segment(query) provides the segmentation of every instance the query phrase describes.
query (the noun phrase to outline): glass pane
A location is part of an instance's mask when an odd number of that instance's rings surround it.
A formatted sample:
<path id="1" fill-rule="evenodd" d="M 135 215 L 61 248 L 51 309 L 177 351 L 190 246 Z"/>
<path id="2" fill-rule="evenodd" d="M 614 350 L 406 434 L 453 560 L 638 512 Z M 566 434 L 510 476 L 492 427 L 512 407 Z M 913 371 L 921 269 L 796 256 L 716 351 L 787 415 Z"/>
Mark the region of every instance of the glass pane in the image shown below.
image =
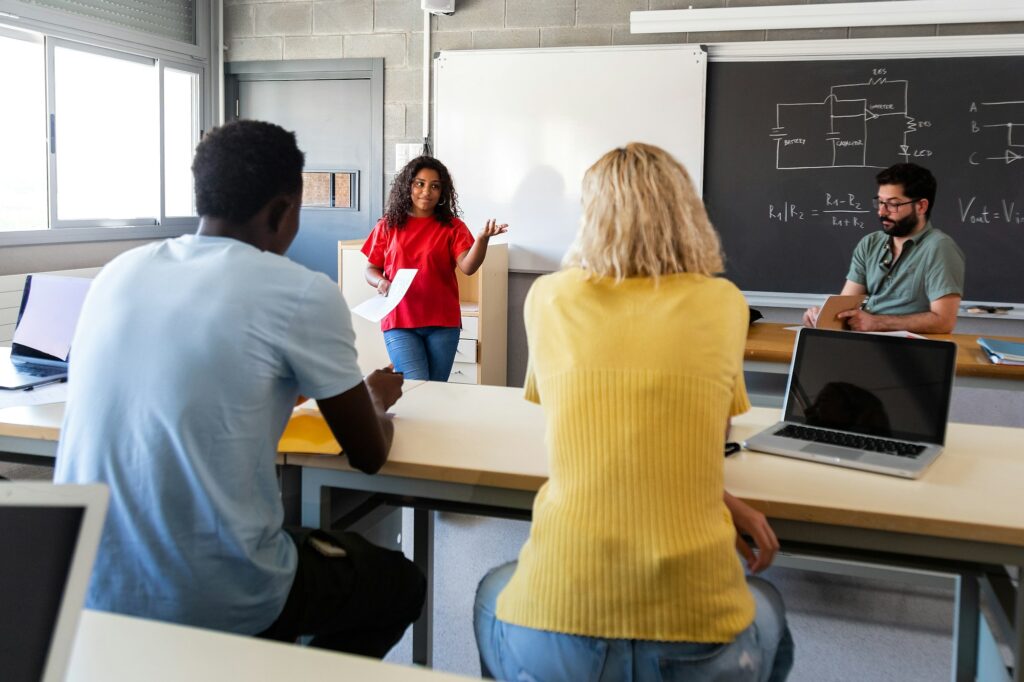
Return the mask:
<path id="1" fill-rule="evenodd" d="M 54 78 L 56 125 L 56 162 L 57 220 L 112 219 L 156 219 L 159 212 L 159 127 L 156 67 L 153 63 L 143 63 L 57 46 L 54 52 Z"/>
<path id="2" fill-rule="evenodd" d="M 303 186 L 302 207 L 331 207 L 331 173 L 327 172 L 302 172 Z"/>
<path id="3" fill-rule="evenodd" d="M 352 198 L 353 194 L 352 190 L 356 176 L 356 173 L 346 172 L 334 173 L 334 207 L 341 208 L 353 208 Z"/>
<path id="4" fill-rule="evenodd" d="M 0 109 L 0 207 L 0 230 L 34 230 L 47 228 L 47 156 L 44 53 L 42 44 L 0 36 L 0 81 L 3 85 L 4 102 Z"/>
<path id="5" fill-rule="evenodd" d="M 166 68 L 164 72 L 164 138 L 165 212 L 167 216 L 195 216 L 191 165 L 195 147 L 198 141 L 198 74 Z"/>

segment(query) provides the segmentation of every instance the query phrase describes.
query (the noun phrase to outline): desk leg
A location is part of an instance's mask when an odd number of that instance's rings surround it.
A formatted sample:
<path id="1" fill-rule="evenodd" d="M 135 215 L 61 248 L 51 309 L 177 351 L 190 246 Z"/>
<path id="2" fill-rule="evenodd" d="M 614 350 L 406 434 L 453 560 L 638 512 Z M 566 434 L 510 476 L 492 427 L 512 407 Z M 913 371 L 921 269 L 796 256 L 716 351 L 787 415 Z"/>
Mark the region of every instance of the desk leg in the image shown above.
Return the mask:
<path id="1" fill-rule="evenodd" d="M 952 676 L 953 682 L 973 682 L 976 678 L 978 655 L 979 616 L 980 612 L 979 591 L 979 578 L 978 574 L 962 572 L 957 578 L 954 617 Z"/>
<path id="2" fill-rule="evenodd" d="M 301 495 L 302 471 L 300 467 L 292 465 L 282 464 L 278 466 L 278 477 L 284 511 L 284 526 L 301 526 Z"/>
<path id="3" fill-rule="evenodd" d="M 1018 567 L 1017 577 L 1018 581 L 1016 593 L 1014 621 L 1014 639 L 1011 644 L 1014 668 L 1013 677 L 1014 682 L 1024 682 L 1024 587 L 1019 581 L 1024 575 L 1024 567 Z"/>
<path id="4" fill-rule="evenodd" d="M 415 508 L 413 528 L 413 561 L 423 572 L 426 578 L 426 598 L 420 618 L 413 625 L 412 660 L 414 664 L 432 667 L 432 627 L 433 605 L 433 548 L 435 512 L 427 509 Z"/>

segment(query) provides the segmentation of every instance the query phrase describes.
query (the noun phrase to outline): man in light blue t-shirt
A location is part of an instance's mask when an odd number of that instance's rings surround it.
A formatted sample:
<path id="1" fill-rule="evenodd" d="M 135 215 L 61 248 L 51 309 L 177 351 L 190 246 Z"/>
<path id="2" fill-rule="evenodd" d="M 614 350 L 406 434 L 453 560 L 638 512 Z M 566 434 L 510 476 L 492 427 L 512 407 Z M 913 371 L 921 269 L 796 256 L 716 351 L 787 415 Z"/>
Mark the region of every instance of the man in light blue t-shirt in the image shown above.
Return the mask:
<path id="1" fill-rule="evenodd" d="M 101 271 L 90 288 L 75 335 L 66 414 L 54 473 L 56 482 L 105 482 L 111 489 L 111 505 L 88 594 L 88 607 L 208 628 L 285 640 L 310 635 L 315 646 L 382 657 L 420 614 L 426 586 L 421 572 L 401 554 L 373 546 L 355 534 L 283 528 L 283 509 L 275 471 L 275 449 L 299 394 L 314 398 L 352 465 L 372 475 L 386 462 L 394 428 L 384 413 L 401 395 L 402 376 L 386 368 L 363 378 L 358 370 L 350 314 L 335 283 L 283 257 L 298 230 L 304 157 L 291 133 L 269 123 L 239 120 L 209 132 L 197 148 L 193 168 L 200 224 L 197 234 L 143 246 L 117 257 Z"/>

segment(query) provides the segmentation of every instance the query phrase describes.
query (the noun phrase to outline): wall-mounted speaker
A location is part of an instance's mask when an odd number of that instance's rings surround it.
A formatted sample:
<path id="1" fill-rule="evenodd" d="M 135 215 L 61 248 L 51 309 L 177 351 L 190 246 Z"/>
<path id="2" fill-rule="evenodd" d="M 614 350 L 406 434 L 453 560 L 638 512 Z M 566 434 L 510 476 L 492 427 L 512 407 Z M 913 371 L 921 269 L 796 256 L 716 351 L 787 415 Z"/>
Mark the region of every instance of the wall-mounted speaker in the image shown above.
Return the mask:
<path id="1" fill-rule="evenodd" d="M 421 0 L 421 9 L 425 10 L 433 14 L 439 14 L 452 15 L 455 11 L 455 0 Z"/>

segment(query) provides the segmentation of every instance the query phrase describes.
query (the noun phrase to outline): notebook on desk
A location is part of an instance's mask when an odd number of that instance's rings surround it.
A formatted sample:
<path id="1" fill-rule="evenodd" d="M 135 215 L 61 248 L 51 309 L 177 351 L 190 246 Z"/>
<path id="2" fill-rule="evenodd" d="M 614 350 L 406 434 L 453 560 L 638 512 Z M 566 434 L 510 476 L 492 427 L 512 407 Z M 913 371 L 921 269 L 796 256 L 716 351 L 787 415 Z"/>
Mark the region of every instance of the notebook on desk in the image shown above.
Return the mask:
<path id="1" fill-rule="evenodd" d="M 54 485 L 49 483 L 3 482 L 0 486 L 0 544 L 3 548 L 3 558 L 0 562 L 0 615 L 0 677 L 6 682 L 58 682 L 64 679 L 102 530 L 108 502 L 108 491 L 105 485 Z"/>
<path id="2" fill-rule="evenodd" d="M 814 328 L 825 329 L 842 330 L 846 328 L 845 321 L 837 318 L 838 313 L 853 309 L 859 309 L 868 296 L 861 294 L 853 295 L 834 295 L 829 297 L 820 309 Z"/>
<path id="3" fill-rule="evenodd" d="M 943 450 L 954 376 L 957 347 L 953 342 L 802 328 L 798 334 L 787 386 L 782 421 L 747 440 L 743 445 L 752 450 L 909 478 L 918 478 Z"/>
<path id="4" fill-rule="evenodd" d="M 27 275 L 22 295 L 12 346 L 0 350 L 0 390 L 22 390 L 66 379 L 71 342 L 83 301 L 91 279 L 48 275 Z"/>

